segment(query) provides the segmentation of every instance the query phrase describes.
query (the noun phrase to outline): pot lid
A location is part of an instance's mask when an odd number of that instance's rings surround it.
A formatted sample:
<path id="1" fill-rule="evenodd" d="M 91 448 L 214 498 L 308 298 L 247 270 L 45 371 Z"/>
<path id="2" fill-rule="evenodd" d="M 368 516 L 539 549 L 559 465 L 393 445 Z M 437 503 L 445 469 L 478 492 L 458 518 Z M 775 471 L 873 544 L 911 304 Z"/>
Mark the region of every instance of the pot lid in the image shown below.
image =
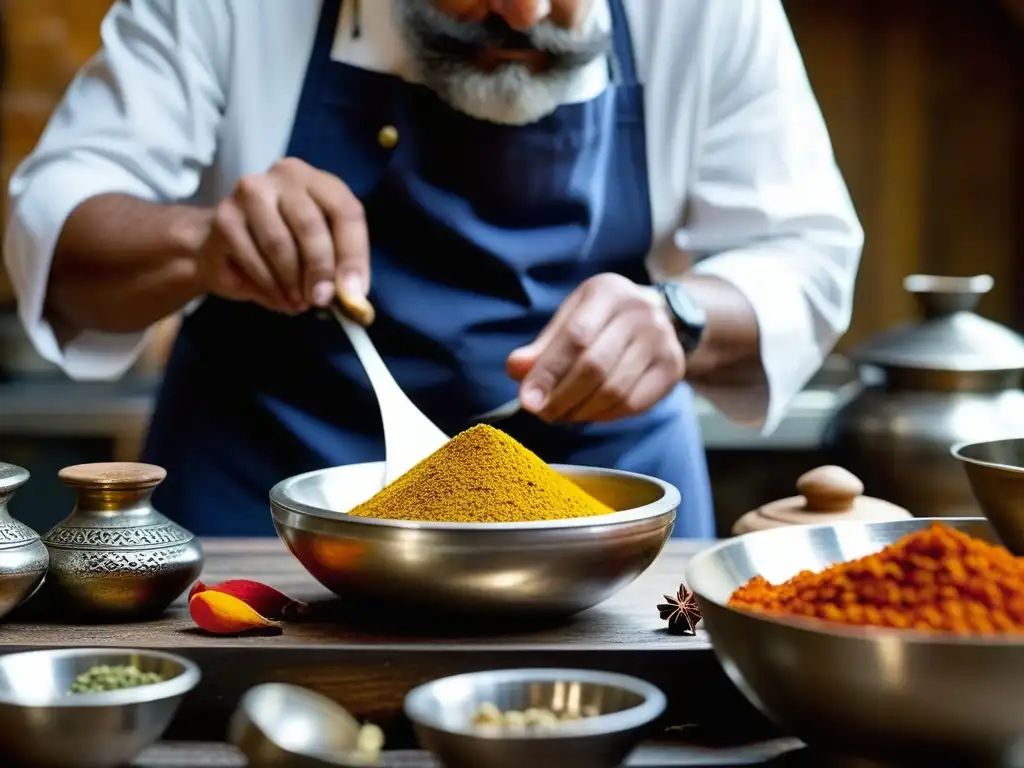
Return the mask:
<path id="1" fill-rule="evenodd" d="M 0 495 L 6 495 L 12 493 L 29 479 L 29 472 L 25 469 L 19 466 L 0 461 Z"/>
<path id="2" fill-rule="evenodd" d="M 904 289 L 915 297 L 925 317 L 922 321 L 903 326 L 875 337 L 853 351 L 851 356 L 857 363 L 885 367 L 967 372 L 1007 371 L 1024 369 L 1024 337 L 1001 325 L 978 315 L 974 310 L 980 298 L 991 290 L 995 282 L 989 274 L 970 277 L 949 277 L 926 275 L 910 275 L 904 279 Z"/>
<path id="3" fill-rule="evenodd" d="M 884 500 L 863 495 L 864 485 L 857 477 L 844 468 L 830 465 L 812 469 L 801 476 L 796 483 L 799 495 L 771 502 L 742 516 L 733 527 L 733 534 L 739 534 L 791 525 L 822 524 L 850 521 L 877 522 L 907 519 L 912 516 L 907 510 Z"/>

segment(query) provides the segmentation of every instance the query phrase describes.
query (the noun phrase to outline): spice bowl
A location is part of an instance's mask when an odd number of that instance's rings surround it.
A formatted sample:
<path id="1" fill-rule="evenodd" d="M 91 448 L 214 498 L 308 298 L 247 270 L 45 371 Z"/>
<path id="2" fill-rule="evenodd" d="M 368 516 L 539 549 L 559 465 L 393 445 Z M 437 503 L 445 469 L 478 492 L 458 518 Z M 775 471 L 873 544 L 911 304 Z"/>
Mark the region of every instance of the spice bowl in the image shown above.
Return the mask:
<path id="1" fill-rule="evenodd" d="M 0 656 L 0 753 L 5 763 L 52 768 L 113 768 L 129 764 L 145 749 L 157 741 L 168 727 L 184 696 L 199 683 L 200 672 L 197 666 L 184 658 L 158 651 L 121 649 L 86 649 L 33 650 Z M 160 682 L 117 690 L 72 694 L 70 689 L 78 676 L 96 666 L 131 666 L 142 672 L 157 673 L 164 679 Z"/>
<path id="2" fill-rule="evenodd" d="M 624 471 L 560 465 L 551 467 L 618 512 L 590 517 L 515 523 L 455 523 L 390 520 L 351 516 L 346 512 L 375 494 L 383 486 L 383 462 L 343 466 L 315 471 L 284 480 L 270 491 L 270 503 L 275 527 L 288 548 L 311 575 L 349 604 L 387 606 L 396 614 L 410 606 L 418 617 L 425 611 L 476 617 L 501 616 L 535 618 L 569 615 L 597 605 L 629 584 L 655 561 L 671 533 L 680 499 L 679 490 L 658 479 Z"/>
<path id="3" fill-rule="evenodd" d="M 515 669 L 462 674 L 437 680 L 416 688 L 405 697 L 404 712 L 412 722 L 421 747 L 431 752 L 447 768 L 521 768 L 525 766 L 556 766 L 560 768 L 618 768 L 663 713 L 667 701 L 659 688 L 637 678 L 606 672 L 565 669 Z M 502 712 L 536 710 L 559 716 L 571 714 L 584 716 L 555 723 L 542 729 L 518 729 L 474 724 L 474 715 L 482 707 L 490 707 Z"/>
<path id="4" fill-rule="evenodd" d="M 1024 556 L 1024 438 L 959 443 L 951 449 L 951 454 L 962 462 L 973 493 L 982 512 L 997 532 L 1004 546 L 1018 556 Z"/>
<path id="5" fill-rule="evenodd" d="M 875 553 L 910 533 L 926 529 L 938 522 L 994 544 L 999 542 L 994 528 L 982 518 L 917 519 L 885 522 L 855 522 L 787 527 L 751 533 L 722 542 L 697 554 L 687 568 L 686 581 L 696 595 L 713 648 L 725 672 L 750 701 L 785 730 L 822 753 L 896 763 L 947 765 L 1017 765 L 1024 756 L 1024 708 L 1020 705 L 1024 682 L 1024 637 L 1010 635 L 983 637 L 844 625 L 737 610 L 727 605 L 734 590 L 758 575 L 776 585 L 805 570 L 813 572 Z"/>

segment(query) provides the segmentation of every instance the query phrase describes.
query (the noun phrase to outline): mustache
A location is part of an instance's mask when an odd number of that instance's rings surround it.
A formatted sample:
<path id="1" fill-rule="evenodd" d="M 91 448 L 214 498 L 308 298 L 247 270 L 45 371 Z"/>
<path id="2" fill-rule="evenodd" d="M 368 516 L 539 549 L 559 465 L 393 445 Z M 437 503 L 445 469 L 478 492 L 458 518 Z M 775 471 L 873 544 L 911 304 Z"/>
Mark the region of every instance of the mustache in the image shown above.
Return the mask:
<path id="1" fill-rule="evenodd" d="M 546 21 L 526 32 L 514 31 L 501 16 L 491 15 L 481 21 L 468 22 L 457 20 L 438 10 L 429 2 L 422 0 L 396 0 L 395 4 L 406 35 L 410 36 L 425 58 L 441 63 L 445 61 L 463 62 L 472 60 L 488 50 L 500 49 L 538 52 L 546 56 L 549 69 L 562 71 L 577 69 L 611 52 L 611 35 L 606 32 L 585 34 L 560 28 Z"/>

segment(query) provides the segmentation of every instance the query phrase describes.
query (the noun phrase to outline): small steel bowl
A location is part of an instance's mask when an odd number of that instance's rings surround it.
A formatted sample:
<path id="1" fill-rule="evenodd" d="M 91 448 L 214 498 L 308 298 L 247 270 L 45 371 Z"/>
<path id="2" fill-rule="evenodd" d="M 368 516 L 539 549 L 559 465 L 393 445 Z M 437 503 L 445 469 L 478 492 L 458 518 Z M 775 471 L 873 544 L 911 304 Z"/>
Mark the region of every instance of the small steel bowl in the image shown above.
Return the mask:
<path id="1" fill-rule="evenodd" d="M 129 764 L 145 749 L 160 738 L 172 720 L 184 695 L 197 685 L 201 676 L 197 665 L 183 658 L 160 651 L 92 648 L 30 651 L 0 656 L 0 755 L 16 764 L 49 768 L 112 768 Z M 163 682 L 110 692 L 75 694 L 67 693 L 76 677 L 95 665 L 130 665 L 146 672 L 158 672 L 166 678 Z"/>
<path id="2" fill-rule="evenodd" d="M 758 574 L 776 584 L 803 570 L 817 571 L 879 551 L 904 536 L 939 522 L 995 543 L 995 531 L 982 519 L 945 518 L 789 527 L 747 534 L 721 543 L 697 554 L 687 568 L 686 581 L 695 592 L 715 653 L 727 674 L 748 699 L 788 732 L 823 752 L 888 761 L 947 766 L 968 763 L 990 765 L 1019 764 L 1024 743 L 1024 640 L 1020 636 L 972 637 L 868 627 L 850 627 L 797 618 L 774 618 L 727 607 L 733 591 Z"/>
<path id="3" fill-rule="evenodd" d="M 526 766 L 556 766 L 560 768 L 618 768 L 662 714 L 667 703 L 664 695 L 657 687 L 636 678 L 607 672 L 561 669 L 516 669 L 462 674 L 437 680 L 412 690 L 405 699 L 404 711 L 413 723 L 420 745 L 435 755 L 447 768 L 522 768 Z M 558 715 L 568 710 L 583 711 L 592 707 L 598 715 L 561 723 L 546 731 L 527 731 L 520 735 L 472 724 L 477 708 L 487 702 L 504 711 L 523 711 L 531 707 L 550 710 Z"/>
<path id="4" fill-rule="evenodd" d="M 248 690 L 242 697 L 229 722 L 228 740 L 244 754 L 251 768 L 285 767 L 290 768 L 362 768 L 376 764 L 371 758 L 360 757 L 358 750 L 361 725 L 341 705 L 321 694 L 295 685 L 280 683 L 263 683 Z"/>
<path id="5" fill-rule="evenodd" d="M 473 615 L 567 615 L 592 607 L 625 587 L 653 563 L 671 534 L 680 497 L 678 490 L 661 480 L 624 471 L 570 466 L 553 466 L 599 500 L 620 511 L 600 516 L 539 522 L 479 524 L 384 520 L 350 516 L 346 512 L 378 491 L 383 485 L 384 463 L 369 463 L 319 470 L 282 481 L 269 492 L 273 519 L 280 537 L 310 574 L 345 601 L 386 605 L 397 614 L 402 606 Z"/>
<path id="6" fill-rule="evenodd" d="M 952 455 L 961 461 L 966 472 L 973 493 L 983 513 L 995 529 L 1004 545 L 1017 556 L 1024 556 L 1024 438 L 977 442 L 967 442 L 954 445 L 951 450 Z"/>

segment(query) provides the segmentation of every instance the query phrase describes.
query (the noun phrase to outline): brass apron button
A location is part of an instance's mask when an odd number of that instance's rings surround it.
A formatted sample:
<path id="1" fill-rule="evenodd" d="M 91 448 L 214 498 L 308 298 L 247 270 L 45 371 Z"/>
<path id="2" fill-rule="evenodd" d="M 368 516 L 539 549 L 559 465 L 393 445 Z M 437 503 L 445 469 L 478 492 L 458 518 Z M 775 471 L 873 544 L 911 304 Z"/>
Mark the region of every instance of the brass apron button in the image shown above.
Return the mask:
<path id="1" fill-rule="evenodd" d="M 388 125 L 381 128 L 378 134 L 378 141 L 381 146 L 386 149 L 393 149 L 397 144 L 399 140 L 399 135 L 397 130 L 394 126 Z"/>

